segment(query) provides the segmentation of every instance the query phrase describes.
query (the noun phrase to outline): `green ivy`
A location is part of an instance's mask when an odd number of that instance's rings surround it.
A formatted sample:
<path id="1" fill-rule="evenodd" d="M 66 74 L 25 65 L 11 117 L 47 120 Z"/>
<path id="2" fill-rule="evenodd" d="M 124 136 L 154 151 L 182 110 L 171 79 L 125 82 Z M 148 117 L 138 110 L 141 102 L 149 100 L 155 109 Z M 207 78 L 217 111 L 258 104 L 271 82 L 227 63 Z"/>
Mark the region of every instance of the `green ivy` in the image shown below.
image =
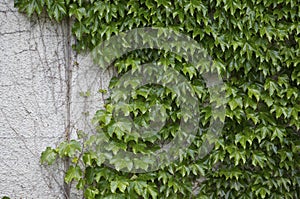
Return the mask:
<path id="1" fill-rule="evenodd" d="M 214 65 L 223 78 L 226 86 L 226 97 L 227 101 L 225 126 L 211 153 L 201 159 L 195 158 L 200 155 L 199 148 L 203 141 L 203 135 L 197 135 L 188 149 L 180 155 L 179 160 L 156 171 L 136 174 L 122 172 L 122 168 L 131 167 L 132 162 L 116 158 L 113 163 L 117 169 L 112 169 L 103 164 L 106 158 L 92 151 L 86 151 L 85 146 L 98 141 L 99 137 L 93 136 L 82 145 L 77 141 L 64 142 L 54 149 L 48 147 L 42 154 L 41 161 L 51 165 L 57 158 L 71 157 L 72 165 L 66 173 L 65 180 L 68 184 L 75 180 L 78 188 L 83 191 L 86 198 L 259 198 L 300 198 L 300 123 L 299 119 L 300 105 L 300 3 L 296 0 L 212 0 L 206 1 L 128 0 L 111 1 L 85 0 L 15 0 L 15 6 L 31 17 L 34 13 L 39 15 L 44 11 L 58 22 L 68 17 L 73 20 L 72 31 L 77 40 L 74 50 L 81 51 L 91 50 L 100 43 L 119 33 L 141 27 L 165 27 L 184 33 L 200 43 L 214 60 Z M 163 104 L 162 112 L 169 121 L 156 136 L 150 136 L 142 139 L 133 134 L 129 136 L 130 126 L 125 122 L 115 121 L 112 113 L 115 108 L 109 99 L 104 110 L 99 110 L 92 121 L 98 124 L 99 135 L 104 134 L 118 145 L 111 146 L 113 151 L 130 150 L 139 153 L 147 153 L 156 150 L 156 146 L 174 138 L 178 127 L 178 121 L 183 117 L 176 101 L 176 96 L 166 88 L 150 84 L 139 88 L 134 92 L 128 106 L 120 107 L 124 114 L 131 115 L 136 125 L 144 126 L 153 120 L 148 108 L 157 103 Z M 204 105 L 210 102 L 210 97 L 200 73 L 185 60 L 171 53 L 154 50 L 145 49 L 131 52 L 117 59 L 113 64 L 116 68 L 120 77 L 128 71 L 137 69 L 138 65 L 152 61 L 158 62 L 179 72 L 189 80 L 199 100 L 200 120 L 199 126 L 205 135 L 210 119 L 214 115 L 209 107 Z M 137 161 L 133 163 L 146 170 L 152 162 L 148 160 Z M 112 79 L 110 89 L 116 89 L 116 79 Z M 125 94 L 121 92 L 113 96 L 122 98 Z M 204 175 L 206 180 L 201 180 Z"/>

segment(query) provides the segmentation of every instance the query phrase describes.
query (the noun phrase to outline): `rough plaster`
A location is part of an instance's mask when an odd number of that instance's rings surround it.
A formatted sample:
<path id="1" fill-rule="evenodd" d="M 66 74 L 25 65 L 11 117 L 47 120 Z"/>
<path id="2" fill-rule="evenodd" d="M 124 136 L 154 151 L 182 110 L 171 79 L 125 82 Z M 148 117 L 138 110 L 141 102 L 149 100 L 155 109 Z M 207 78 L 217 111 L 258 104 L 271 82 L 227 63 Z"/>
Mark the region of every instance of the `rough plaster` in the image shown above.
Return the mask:
<path id="1" fill-rule="evenodd" d="M 0 5 L 0 198 L 7 195 L 11 198 L 64 198 L 63 181 L 63 166 L 59 163 L 50 167 L 40 165 L 39 158 L 42 151 L 48 146 L 55 146 L 64 139 L 65 133 L 69 123 L 71 138 L 76 138 L 76 130 L 82 130 L 92 133 L 93 127 L 90 122 L 95 110 L 102 107 L 104 96 L 96 92 L 101 88 L 106 88 L 111 75 L 113 71 L 102 71 L 88 59 L 86 55 L 76 55 L 73 51 L 70 55 L 71 71 L 67 66 L 67 22 L 59 24 L 52 22 L 45 16 L 35 17 L 31 19 L 20 13 L 13 7 L 13 0 L 1 0 Z M 80 92 L 90 91 L 91 96 L 87 98 L 80 96 Z M 73 190 L 70 198 L 77 198 L 81 197 Z M 70 88 L 70 107 L 66 106 L 68 102 L 67 92 Z M 70 118 L 66 117 L 69 111 Z"/>

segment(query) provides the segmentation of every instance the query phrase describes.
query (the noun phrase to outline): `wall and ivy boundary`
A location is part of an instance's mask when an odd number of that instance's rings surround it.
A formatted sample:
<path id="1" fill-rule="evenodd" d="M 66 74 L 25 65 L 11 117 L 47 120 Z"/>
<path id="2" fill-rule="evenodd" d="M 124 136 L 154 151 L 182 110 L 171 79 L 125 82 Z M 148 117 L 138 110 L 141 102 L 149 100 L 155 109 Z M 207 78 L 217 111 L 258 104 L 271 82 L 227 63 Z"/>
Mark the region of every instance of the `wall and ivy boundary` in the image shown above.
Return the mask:
<path id="1" fill-rule="evenodd" d="M 78 52 L 92 51 L 99 44 L 122 32 L 144 27 L 163 27 L 185 34 L 199 43 L 208 53 L 213 60 L 214 70 L 221 76 L 225 85 L 226 98 L 227 103 L 223 131 L 215 142 L 213 150 L 204 157 L 196 158 L 202 153 L 198 149 L 202 144 L 211 120 L 215 115 L 207 104 L 211 102 L 211 97 L 199 70 L 185 59 L 168 52 L 152 49 L 143 49 L 130 52 L 114 61 L 110 66 L 116 68 L 118 75 L 112 79 L 110 86 L 111 91 L 117 88 L 116 82 L 128 71 L 136 69 L 142 64 L 155 61 L 165 67 L 169 67 L 186 77 L 199 101 L 199 127 L 203 131 L 196 135 L 187 149 L 180 154 L 177 160 L 154 171 L 143 173 L 128 173 L 121 169 L 130 167 L 130 162 L 120 159 L 113 162 L 115 169 L 104 164 L 105 159 L 91 150 L 85 150 L 87 145 L 101 139 L 96 136 L 90 137 L 83 146 L 79 141 L 67 139 L 54 149 L 49 147 L 41 155 L 42 163 L 51 164 L 59 158 L 71 160 L 65 175 L 65 183 L 75 182 L 78 189 L 83 191 L 85 198 L 300 198 L 300 176 L 299 172 L 300 128 L 299 116 L 300 106 L 300 52 L 300 3 L 295 0 L 274 0 L 240 1 L 230 0 L 184 1 L 146 0 L 141 1 L 51 0 L 15 0 L 15 6 L 29 16 L 46 12 L 50 18 L 59 22 L 66 20 L 70 22 L 72 33 L 76 39 L 76 44 L 72 49 Z M 115 107 L 110 98 L 102 111 L 98 111 L 93 120 L 100 134 L 104 134 L 112 141 L 120 145 L 114 145 L 116 151 L 127 150 L 137 153 L 150 153 L 156 150 L 156 146 L 171 140 L 176 136 L 179 121 L 184 118 L 174 96 L 168 89 L 158 85 L 148 84 L 137 89 L 134 96 L 122 110 L 124 114 L 131 116 L 136 125 L 147 126 L 152 120 L 149 107 L 157 103 L 162 104 L 161 109 L 167 119 L 167 123 L 157 135 L 144 138 L 128 135 L 128 124 L 116 122 L 112 116 Z M 135 164 L 146 171 L 152 163 L 143 160 Z"/>

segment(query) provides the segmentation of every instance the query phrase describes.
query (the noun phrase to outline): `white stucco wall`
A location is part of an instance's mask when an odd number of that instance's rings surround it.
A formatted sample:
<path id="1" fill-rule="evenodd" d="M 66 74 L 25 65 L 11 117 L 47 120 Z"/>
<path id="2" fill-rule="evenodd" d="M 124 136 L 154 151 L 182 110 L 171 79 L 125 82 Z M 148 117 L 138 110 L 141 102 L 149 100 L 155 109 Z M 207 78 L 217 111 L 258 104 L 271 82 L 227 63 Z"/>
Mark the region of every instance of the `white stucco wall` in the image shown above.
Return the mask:
<path id="1" fill-rule="evenodd" d="M 0 7 L 0 198 L 7 196 L 11 198 L 63 198 L 63 183 L 62 166 L 56 165 L 49 167 L 41 166 L 39 162 L 40 154 L 47 146 L 56 146 L 64 137 L 66 127 L 68 123 L 66 100 L 68 81 L 68 72 L 66 64 L 66 52 L 67 27 L 65 22 L 58 24 L 43 16 L 30 19 L 16 10 L 13 6 L 13 0 L 0 0 Z M 106 88 L 109 80 L 109 71 L 102 71 L 83 55 L 77 55 L 73 52 L 71 56 L 73 62 L 78 62 L 79 66 L 73 66 L 71 78 L 71 119 L 71 136 L 76 138 L 76 130 L 92 131 L 90 120 L 96 109 L 101 108 L 104 98 L 96 91 L 100 88 Z M 81 97 L 79 92 L 91 91 L 91 96 L 87 98 Z M 73 195 L 72 199 L 78 197 Z"/>

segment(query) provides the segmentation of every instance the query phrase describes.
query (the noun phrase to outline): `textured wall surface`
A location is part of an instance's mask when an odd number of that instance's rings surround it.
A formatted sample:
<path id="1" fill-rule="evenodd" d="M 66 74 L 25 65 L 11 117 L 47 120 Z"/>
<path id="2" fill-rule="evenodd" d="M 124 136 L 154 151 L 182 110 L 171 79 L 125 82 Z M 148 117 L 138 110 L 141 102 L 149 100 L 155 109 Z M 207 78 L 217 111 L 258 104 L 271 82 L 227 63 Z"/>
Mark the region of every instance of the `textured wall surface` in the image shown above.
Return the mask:
<path id="1" fill-rule="evenodd" d="M 59 24 L 52 22 L 44 16 L 30 19 L 16 10 L 13 6 L 13 0 L 0 0 L 0 7 L 0 198 L 7 196 L 14 198 L 63 198 L 64 194 L 63 185 L 63 166 L 59 164 L 49 167 L 42 166 L 39 161 L 40 153 L 48 146 L 55 146 L 64 138 L 66 130 L 70 125 L 71 137 L 76 138 L 76 130 L 94 131 L 90 121 L 96 109 L 101 108 L 104 96 L 98 93 L 99 88 L 105 88 L 109 79 L 109 71 L 101 71 L 84 55 L 76 55 L 73 51 L 70 55 L 67 50 L 68 27 L 66 21 Z M 81 92 L 91 92 L 90 97 L 83 97 Z M 74 194 L 71 198 L 78 198 Z M 71 63 L 68 67 L 68 59 Z"/>

